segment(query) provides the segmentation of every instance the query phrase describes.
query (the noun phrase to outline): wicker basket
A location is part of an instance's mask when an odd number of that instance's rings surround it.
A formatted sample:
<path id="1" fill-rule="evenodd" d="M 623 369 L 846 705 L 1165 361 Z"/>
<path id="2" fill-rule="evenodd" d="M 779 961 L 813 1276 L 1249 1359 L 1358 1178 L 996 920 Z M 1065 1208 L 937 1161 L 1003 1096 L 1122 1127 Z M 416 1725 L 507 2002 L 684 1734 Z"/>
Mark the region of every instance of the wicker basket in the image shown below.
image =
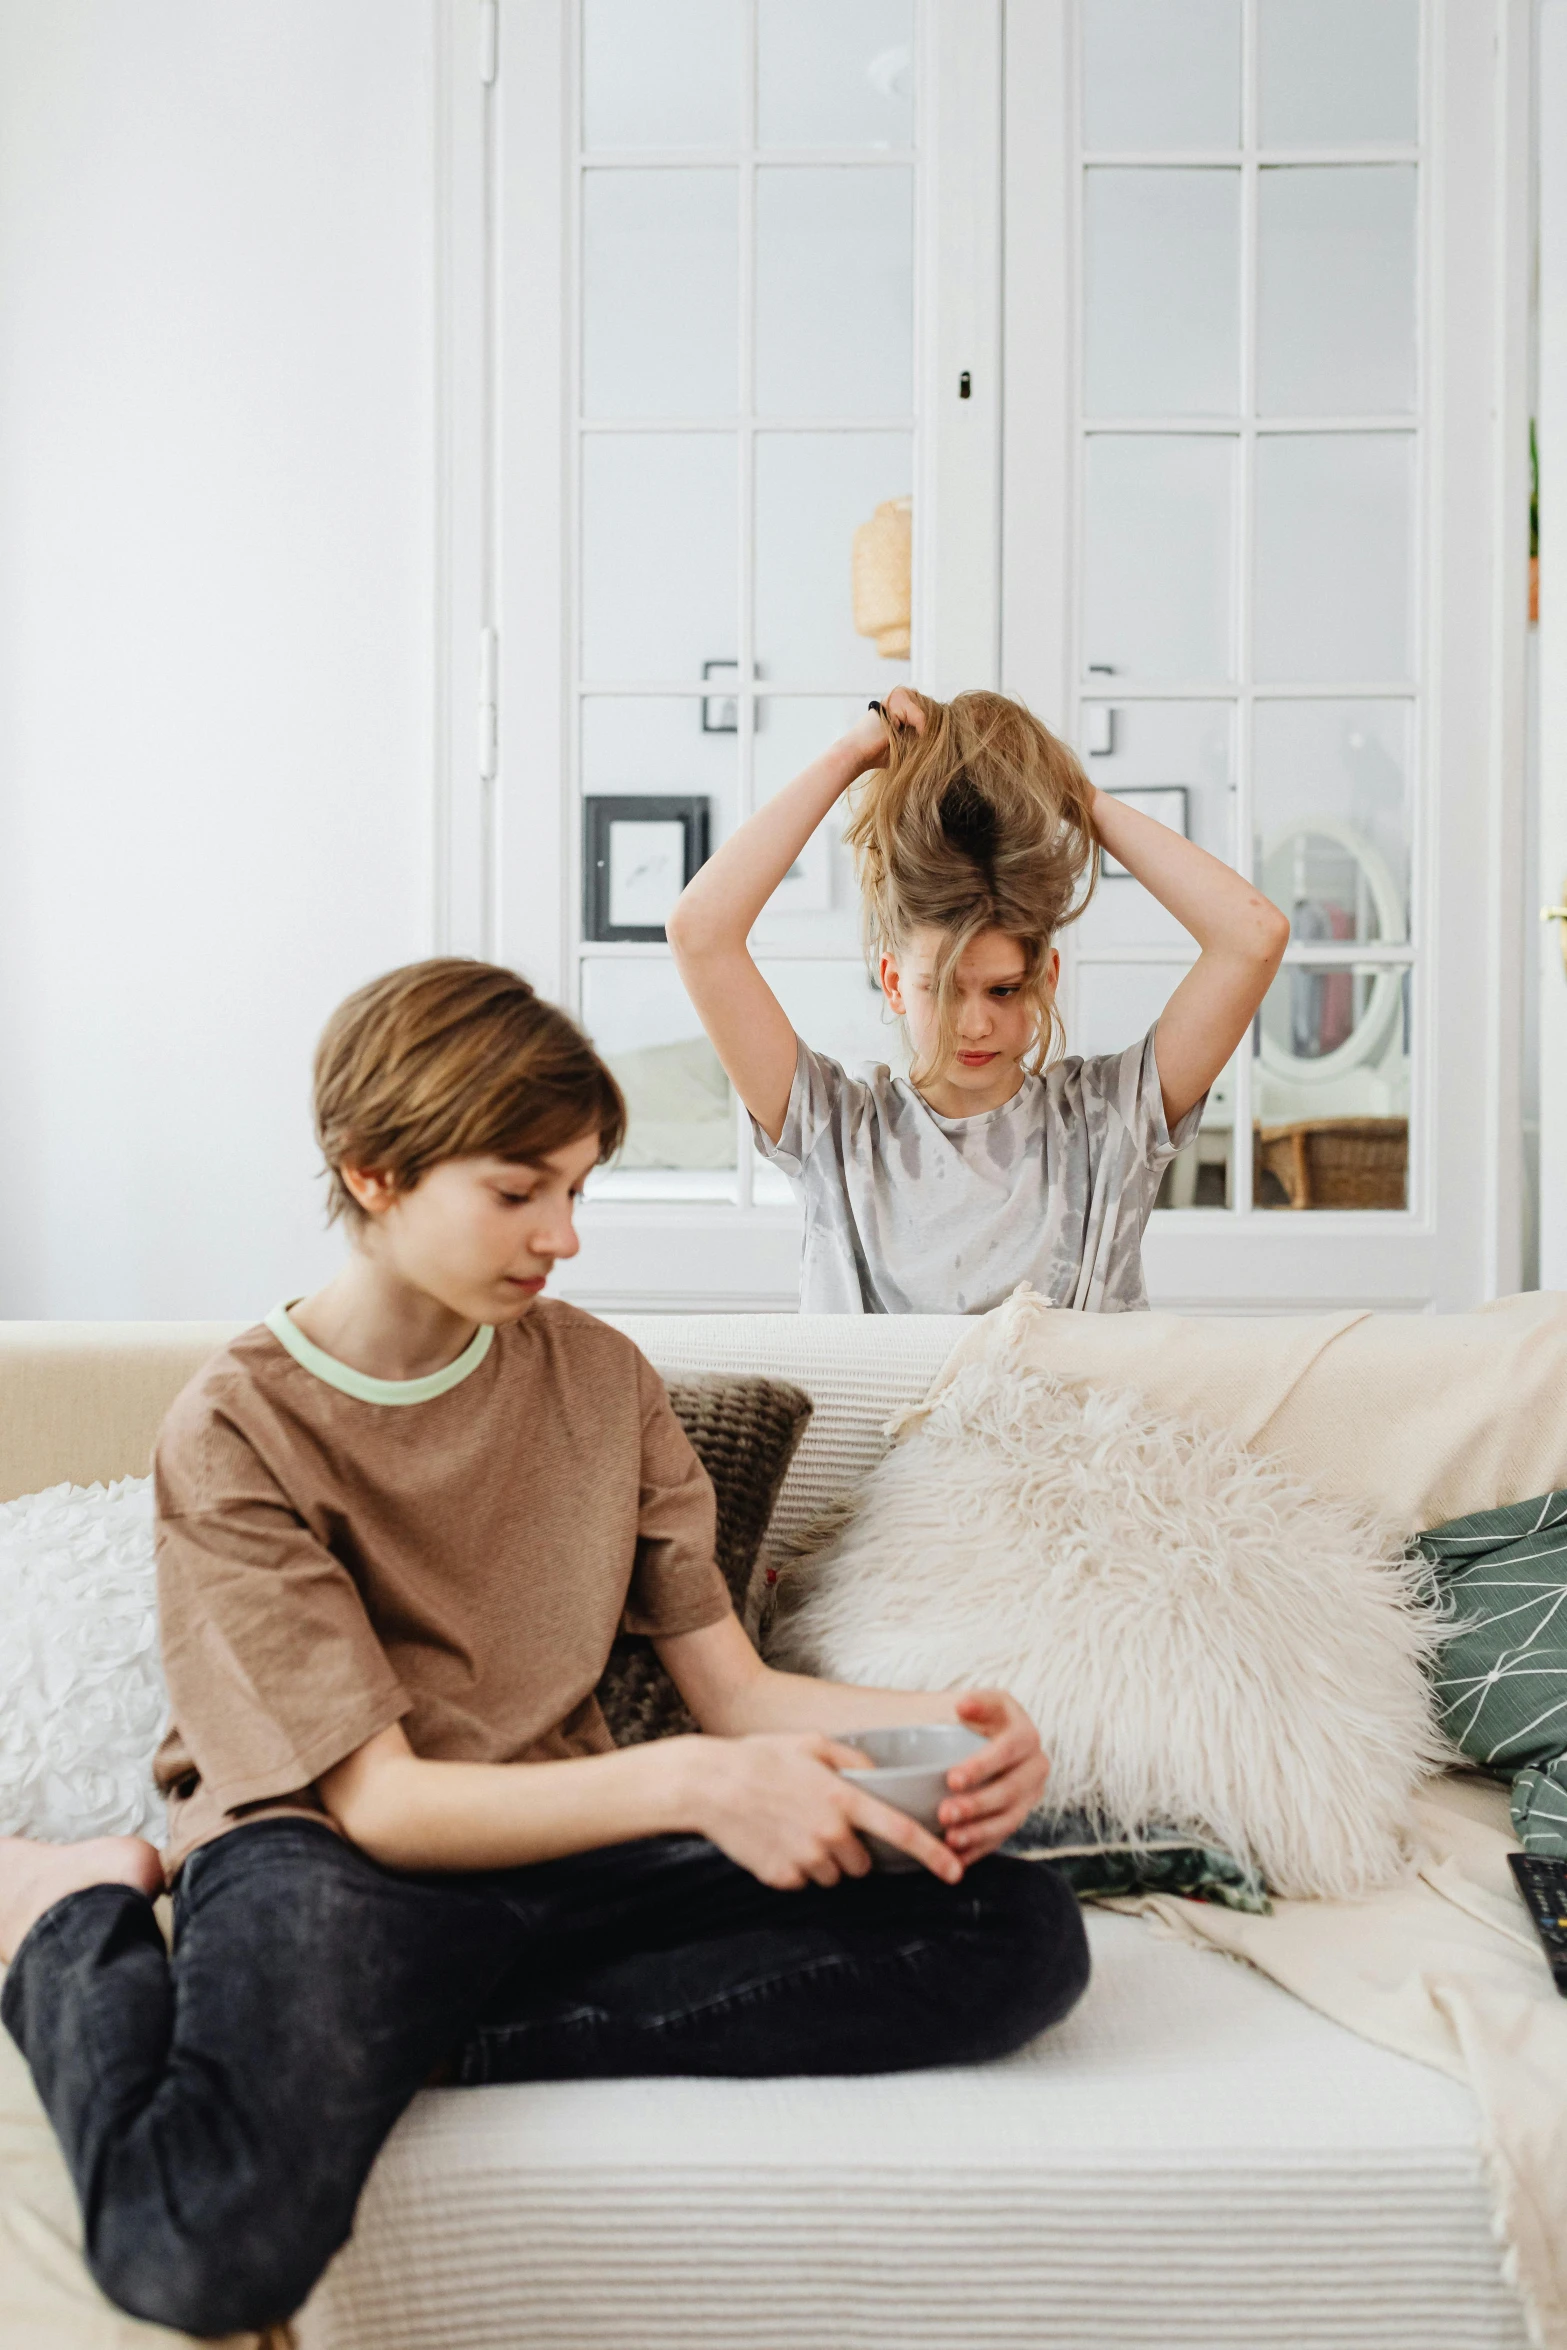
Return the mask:
<path id="1" fill-rule="evenodd" d="M 852 578 L 854 625 L 857 633 L 874 639 L 879 653 L 888 658 L 907 658 L 911 648 L 912 498 L 906 496 L 879 504 L 869 521 L 857 528 L 853 535 Z"/>
<path id="2" fill-rule="evenodd" d="M 1262 1204 L 1263 1175 L 1271 1175 L 1281 1187 L 1290 1209 L 1403 1209 L 1407 1200 L 1408 1123 L 1403 1117 L 1348 1117 L 1310 1120 L 1256 1128 L 1254 1150 L 1254 1196 Z"/>

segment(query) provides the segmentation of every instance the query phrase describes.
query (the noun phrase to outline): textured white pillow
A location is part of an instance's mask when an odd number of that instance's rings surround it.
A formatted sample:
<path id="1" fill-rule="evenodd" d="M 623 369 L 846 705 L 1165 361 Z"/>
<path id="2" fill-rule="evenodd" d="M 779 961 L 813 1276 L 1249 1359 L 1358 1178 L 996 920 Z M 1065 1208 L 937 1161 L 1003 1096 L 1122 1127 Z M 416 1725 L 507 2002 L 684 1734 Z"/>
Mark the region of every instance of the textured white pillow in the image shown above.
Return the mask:
<path id="1" fill-rule="evenodd" d="M 157 1641 L 151 1479 L 141 1478 L 82 1488 L 63 1484 L 0 1506 L 0 1832 L 71 1841 L 104 1833 L 137 1833 L 158 1841 L 164 1831 L 164 1807 L 153 1786 L 150 1767 L 168 1712 Z"/>
<path id="2" fill-rule="evenodd" d="M 861 1486 L 854 1512 L 782 1576 L 767 1656 L 781 1667 L 906 1689 L 1002 1685 L 1031 1712 L 1051 1757 L 1050 1807 L 1085 1811 L 1129 1839 L 1153 1821 L 1254 1864 L 1280 1894 L 1347 1896 L 1394 1878 L 1406 1863 L 1404 1831 L 1417 1784 L 1451 1756 L 1437 1729 L 1423 1663 L 1440 1637 L 1422 1576 L 1384 1532 L 1219 1433 L 1156 1417 L 1130 1392 L 1074 1391 L 1049 1376 L 968 1367 Z"/>

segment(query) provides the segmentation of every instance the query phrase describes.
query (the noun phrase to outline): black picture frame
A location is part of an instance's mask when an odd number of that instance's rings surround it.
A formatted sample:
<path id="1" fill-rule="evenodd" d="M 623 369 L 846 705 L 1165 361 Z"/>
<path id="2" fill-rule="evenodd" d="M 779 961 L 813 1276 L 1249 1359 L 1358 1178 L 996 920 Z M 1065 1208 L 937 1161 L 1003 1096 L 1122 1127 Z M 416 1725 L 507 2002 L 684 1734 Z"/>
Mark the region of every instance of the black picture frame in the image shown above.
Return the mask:
<path id="1" fill-rule="evenodd" d="M 663 943 L 667 937 L 663 923 L 617 923 L 612 919 L 616 825 L 678 825 L 681 830 L 681 889 L 691 879 L 710 854 L 711 804 L 707 797 L 636 795 L 590 795 L 584 799 L 584 938 L 595 943 Z"/>

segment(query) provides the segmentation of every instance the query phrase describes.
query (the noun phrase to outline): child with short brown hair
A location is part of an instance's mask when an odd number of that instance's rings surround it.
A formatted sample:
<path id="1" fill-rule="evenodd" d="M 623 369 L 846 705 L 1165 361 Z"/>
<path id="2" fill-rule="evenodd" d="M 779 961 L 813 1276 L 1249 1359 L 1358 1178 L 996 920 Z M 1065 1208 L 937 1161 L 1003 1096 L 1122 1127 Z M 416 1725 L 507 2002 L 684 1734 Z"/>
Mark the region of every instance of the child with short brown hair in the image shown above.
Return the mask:
<path id="1" fill-rule="evenodd" d="M 156 1767 L 171 1804 L 166 1856 L 131 1838 L 62 1846 L 0 1841 L 0 1953 L 12 1959 L 2 2001 L 78 2184 L 90 2268 L 110 2297 L 132 2313 L 203 2336 L 264 2327 L 292 2315 L 349 2231 L 361 2185 L 396 2116 L 432 2073 L 461 2083 L 620 2074 L 868 2071 L 971 2060 L 1011 2049 L 1066 2011 L 1087 1979 L 1082 1922 L 1058 1874 L 997 1852 L 1037 1799 L 1046 1773 L 1036 1733 L 1011 1698 L 862 1691 L 769 1671 L 744 1637 L 713 1559 L 713 1492 L 652 1369 L 626 1337 L 541 1292 L 553 1264 L 575 1252 L 574 1199 L 622 1129 L 615 1084 L 579 1031 L 513 972 L 447 959 L 393 973 L 353 997 L 330 1022 L 317 1063 L 317 1129 L 352 1249 L 340 1274 L 219 1351 L 174 1404 L 156 1445 L 160 1626 L 174 1720 Z M 846 1782 L 847 1730 L 956 1716 L 988 1740 L 950 1779 L 939 1838 Z M 650 1635 L 701 1734 L 615 1751 L 594 1694 L 618 1630 Z M 921 1864 L 907 1875 L 869 1875 L 869 1831 Z M 167 1871 L 175 1893 L 172 1959 L 152 1912 Z"/>

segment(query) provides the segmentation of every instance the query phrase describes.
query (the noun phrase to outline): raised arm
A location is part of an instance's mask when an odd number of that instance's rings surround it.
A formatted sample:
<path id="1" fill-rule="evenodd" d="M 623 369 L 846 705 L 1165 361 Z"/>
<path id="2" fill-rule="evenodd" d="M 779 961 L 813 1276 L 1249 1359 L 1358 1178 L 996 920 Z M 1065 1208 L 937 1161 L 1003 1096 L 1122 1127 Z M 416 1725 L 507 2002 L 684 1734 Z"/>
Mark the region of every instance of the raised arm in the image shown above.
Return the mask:
<path id="1" fill-rule="evenodd" d="M 668 920 L 667 933 L 680 976 L 727 1073 L 754 1118 L 774 1142 L 782 1131 L 795 1071 L 797 1044 L 792 1025 L 749 954 L 748 935 L 769 899 L 848 786 L 869 768 L 886 763 L 888 736 L 883 719 L 872 711 L 740 827 L 688 884 Z"/>
<path id="2" fill-rule="evenodd" d="M 1096 792 L 1092 812 L 1100 841 L 1196 939 L 1202 953 L 1171 995 L 1157 1026 L 1156 1053 L 1166 1121 L 1172 1128 L 1207 1091 L 1246 1032 L 1281 961 L 1290 928 L 1287 917 L 1234 870 L 1175 832 L 1101 791 Z"/>

